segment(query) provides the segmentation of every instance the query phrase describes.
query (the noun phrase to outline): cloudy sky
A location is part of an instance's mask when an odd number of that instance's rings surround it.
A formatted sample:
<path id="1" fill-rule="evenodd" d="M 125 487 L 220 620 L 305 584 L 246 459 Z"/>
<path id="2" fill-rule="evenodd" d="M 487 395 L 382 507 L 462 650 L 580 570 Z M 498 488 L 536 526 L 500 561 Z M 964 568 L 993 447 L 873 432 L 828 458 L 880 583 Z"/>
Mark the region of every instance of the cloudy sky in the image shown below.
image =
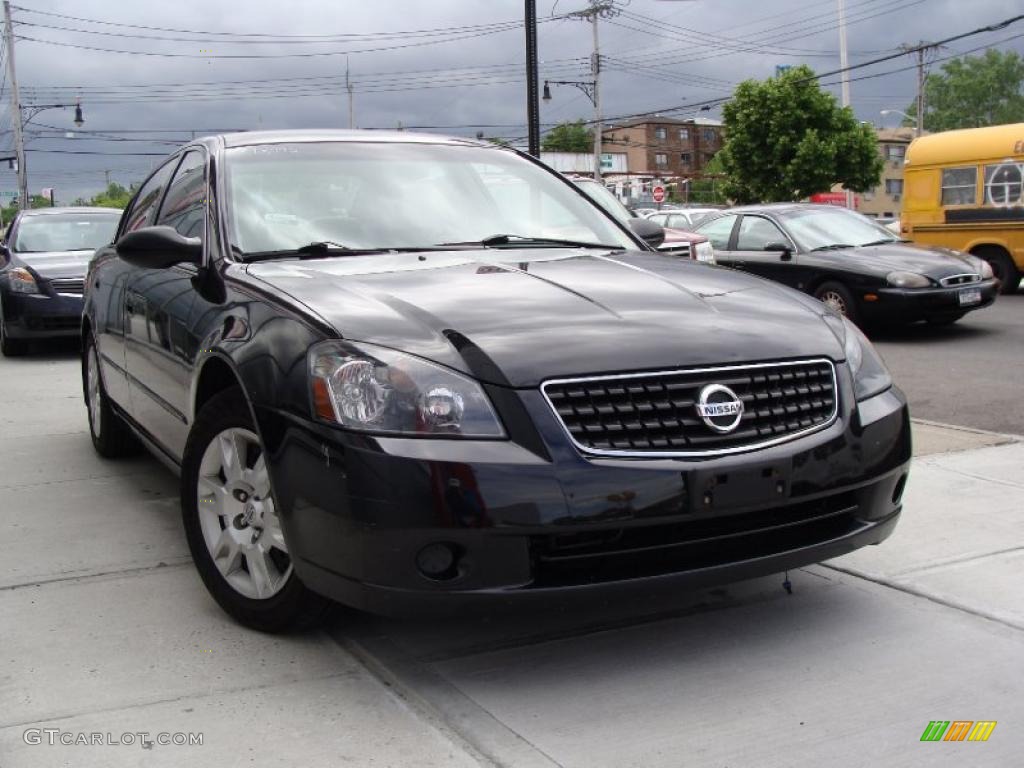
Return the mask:
<path id="1" fill-rule="evenodd" d="M 28 164 L 31 191 L 53 186 L 59 202 L 100 191 L 107 176 L 124 184 L 141 179 L 157 157 L 192 136 L 217 130 L 292 127 L 346 127 L 349 121 L 344 69 L 349 65 L 358 127 L 428 126 L 440 132 L 517 138 L 525 134 L 523 0 L 233 0 L 178 0 L 172 4 L 101 0 L 14 0 L 13 12 L 17 73 L 24 106 L 82 102 L 86 124 L 76 131 L 71 108 L 40 110 L 29 127 Z M 839 68 L 836 0 L 617 0 L 618 15 L 600 22 L 603 107 L 607 117 L 693 104 L 675 115 L 718 116 L 718 109 L 698 114 L 698 104 L 727 96 L 739 80 L 771 76 L 776 65 L 806 63 L 821 73 Z M 851 65 L 894 53 L 901 44 L 942 39 L 1020 14 L 1020 0 L 846 0 Z M 590 25 L 563 15 L 586 6 L 588 0 L 538 0 L 541 78 L 578 81 L 587 78 L 592 41 Z M 893 126 L 900 118 L 879 116 L 882 108 L 906 109 L 916 93 L 912 59 L 903 57 L 852 72 L 851 99 L 860 119 Z M 963 39 L 933 54 L 939 60 L 987 46 L 1024 53 L 1024 21 L 1008 28 Z M 541 109 L 543 124 L 594 115 L 585 94 L 563 85 Z M 0 149 L 12 147 L 9 83 L 5 69 L 0 111 Z M 16 189 L 15 174 L 0 164 L 0 193 Z"/>

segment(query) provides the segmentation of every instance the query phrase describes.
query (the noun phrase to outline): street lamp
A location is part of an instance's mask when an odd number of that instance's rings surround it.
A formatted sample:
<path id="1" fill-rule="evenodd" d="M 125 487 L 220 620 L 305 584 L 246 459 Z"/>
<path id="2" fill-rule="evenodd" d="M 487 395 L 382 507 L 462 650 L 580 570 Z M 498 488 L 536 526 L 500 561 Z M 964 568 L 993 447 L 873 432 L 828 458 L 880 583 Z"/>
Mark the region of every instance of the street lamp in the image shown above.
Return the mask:
<path id="1" fill-rule="evenodd" d="M 28 193 L 27 163 L 25 159 L 23 131 L 24 127 L 28 125 L 34 117 L 45 110 L 57 108 L 65 109 L 73 106 L 75 110 L 73 122 L 78 128 L 85 124 L 80 100 L 73 104 L 49 104 L 19 105 L 17 118 L 19 122 L 16 134 L 16 155 L 19 159 L 18 168 L 19 206 L 23 209 L 30 207 L 30 201 Z"/>
<path id="2" fill-rule="evenodd" d="M 915 118 L 900 110 L 892 109 L 884 109 L 880 111 L 880 115 L 885 116 L 894 115 L 898 115 L 915 124 L 915 134 L 920 135 L 921 126 L 917 124 L 916 118 Z"/>

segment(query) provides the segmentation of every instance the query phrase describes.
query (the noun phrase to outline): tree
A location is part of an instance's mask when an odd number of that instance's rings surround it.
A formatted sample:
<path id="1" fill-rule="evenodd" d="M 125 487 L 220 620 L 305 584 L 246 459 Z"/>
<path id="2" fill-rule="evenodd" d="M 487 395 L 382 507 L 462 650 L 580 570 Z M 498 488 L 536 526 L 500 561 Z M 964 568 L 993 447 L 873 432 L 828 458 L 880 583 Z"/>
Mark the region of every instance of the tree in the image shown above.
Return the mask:
<path id="1" fill-rule="evenodd" d="M 9 204 L 4 207 L 0 211 L 5 226 L 9 223 L 18 212 L 19 209 L 16 200 L 12 200 Z M 30 208 L 42 208 L 51 206 L 50 198 L 39 195 L 30 195 Z"/>
<path id="2" fill-rule="evenodd" d="M 929 131 L 941 131 L 1020 122 L 1024 122 L 1024 58 L 1014 51 L 1001 52 L 995 49 L 988 49 L 983 56 L 970 56 L 951 60 L 943 64 L 941 73 L 929 74 L 925 82 L 925 103 L 924 128 Z M 916 101 L 905 110 L 910 115 L 916 115 Z M 909 120 L 903 124 L 914 125 L 915 121 Z"/>
<path id="3" fill-rule="evenodd" d="M 864 192 L 878 184 L 883 167 L 873 128 L 858 123 L 851 109 L 838 107 L 834 97 L 820 88 L 810 68 L 801 65 L 765 81 L 747 80 L 738 86 L 733 97 L 723 108 L 726 142 L 719 154 L 725 176 L 722 192 L 738 203 L 798 200 L 841 184 L 854 191 Z"/>
<path id="4" fill-rule="evenodd" d="M 119 184 L 115 182 L 111 182 L 105 191 L 94 196 L 88 204 L 95 206 L 117 208 L 122 208 L 126 207 L 131 197 L 132 192 Z"/>
<path id="5" fill-rule="evenodd" d="M 688 202 L 693 203 L 716 204 L 726 204 L 729 200 L 722 191 L 723 181 L 720 177 L 724 172 L 723 163 L 721 152 L 717 152 L 705 166 L 702 173 L 704 178 L 692 179 L 688 193 Z"/>
<path id="6" fill-rule="evenodd" d="M 588 129 L 581 119 L 574 122 L 566 122 L 558 124 L 545 135 L 542 144 L 542 151 L 561 152 L 584 153 L 593 151 L 594 143 L 593 131 Z"/>

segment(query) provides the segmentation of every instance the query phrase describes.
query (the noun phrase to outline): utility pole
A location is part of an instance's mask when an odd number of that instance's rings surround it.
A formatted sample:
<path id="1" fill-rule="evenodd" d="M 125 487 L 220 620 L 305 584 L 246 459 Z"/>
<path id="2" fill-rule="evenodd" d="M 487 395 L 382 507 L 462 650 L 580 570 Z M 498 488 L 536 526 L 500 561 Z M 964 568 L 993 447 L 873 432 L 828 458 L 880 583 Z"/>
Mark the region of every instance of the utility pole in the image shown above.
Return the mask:
<path id="1" fill-rule="evenodd" d="M 528 153 L 535 157 L 540 158 L 540 136 L 538 90 L 537 22 L 536 5 L 536 0 L 525 0 L 525 34 L 526 56 L 527 103 Z"/>
<path id="2" fill-rule="evenodd" d="M 594 129 L 594 179 L 599 182 L 602 180 L 601 164 L 602 144 L 602 135 L 603 131 L 599 79 L 601 64 L 598 27 L 599 14 L 594 10 L 597 4 L 596 0 L 592 0 L 592 10 L 591 19 L 593 34 L 592 72 L 594 83 L 595 124 Z"/>
<path id="3" fill-rule="evenodd" d="M 10 80 L 11 108 L 12 120 L 14 133 L 18 180 L 19 198 L 19 208 L 23 210 L 30 207 L 30 201 L 28 195 L 27 170 L 26 168 L 21 108 L 16 75 L 14 39 L 13 35 L 9 0 L 4 0 L 3 4 L 4 14 L 4 34 L 8 55 L 8 76 Z"/>
<path id="4" fill-rule="evenodd" d="M 850 93 L 846 28 L 845 0 L 838 0 L 838 23 L 840 38 L 841 97 L 843 107 L 850 107 Z M 845 204 L 848 209 L 854 209 L 854 199 L 852 190 L 845 189 Z"/>
<path id="5" fill-rule="evenodd" d="M 107 188 L 109 188 L 110 182 L 110 177 L 111 171 L 109 170 L 104 170 L 105 178 L 105 184 Z"/>
<path id="6" fill-rule="evenodd" d="M 349 60 L 346 55 L 346 88 L 348 96 L 348 115 L 349 129 L 354 129 L 354 104 L 353 87 L 350 79 Z"/>
<path id="7" fill-rule="evenodd" d="M 918 89 L 916 105 L 916 116 L 915 137 L 921 137 L 923 129 L 925 93 L 925 55 L 926 47 L 922 44 L 918 49 L 917 53 L 918 57 Z"/>

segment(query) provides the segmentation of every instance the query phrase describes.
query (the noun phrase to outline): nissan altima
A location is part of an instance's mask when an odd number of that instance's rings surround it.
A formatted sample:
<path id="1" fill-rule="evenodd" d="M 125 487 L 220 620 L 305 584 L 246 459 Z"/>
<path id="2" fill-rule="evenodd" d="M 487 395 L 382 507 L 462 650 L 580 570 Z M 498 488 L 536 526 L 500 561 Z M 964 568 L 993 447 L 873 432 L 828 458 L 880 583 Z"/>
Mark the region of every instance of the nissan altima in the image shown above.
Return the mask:
<path id="1" fill-rule="evenodd" d="M 243 132 L 198 140 L 175 152 L 142 184 L 120 220 L 115 242 L 97 252 L 88 272 L 82 328 L 82 382 L 93 445 L 105 457 L 121 456 L 142 444 L 180 475 L 184 532 L 201 579 L 223 609 L 250 627 L 274 632 L 314 622 L 332 599 L 365 610 L 393 613 L 515 601 L 575 602 L 697 587 L 783 571 L 881 542 L 896 526 L 911 452 L 907 403 L 870 343 L 853 325 L 813 298 L 766 280 L 701 263 L 661 257 L 564 178 L 514 149 L 409 132 Z"/>
<path id="2" fill-rule="evenodd" d="M 6 232 L 0 250 L 0 352 L 7 357 L 26 354 L 31 340 L 79 336 L 84 277 L 89 260 L 96 249 L 112 240 L 121 212 L 110 208 L 69 207 L 25 210 L 17 214 Z"/>

